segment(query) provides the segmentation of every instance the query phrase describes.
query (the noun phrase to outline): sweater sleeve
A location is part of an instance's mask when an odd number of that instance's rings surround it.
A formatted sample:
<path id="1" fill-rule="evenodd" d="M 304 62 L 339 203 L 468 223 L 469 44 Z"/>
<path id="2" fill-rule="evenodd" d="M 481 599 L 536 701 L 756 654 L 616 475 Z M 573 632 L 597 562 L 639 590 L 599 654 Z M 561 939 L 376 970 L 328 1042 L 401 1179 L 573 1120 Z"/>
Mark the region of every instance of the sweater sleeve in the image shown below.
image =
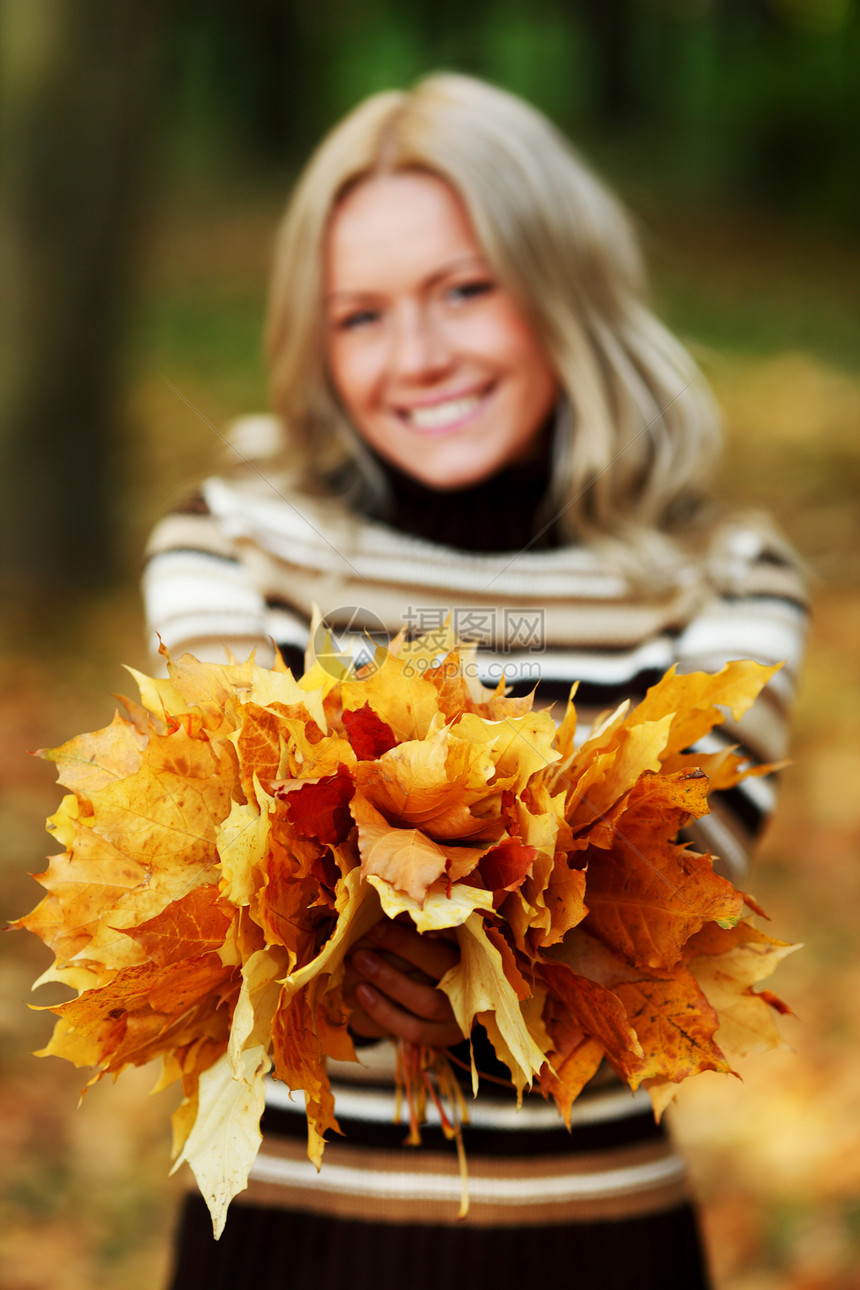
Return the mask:
<path id="1" fill-rule="evenodd" d="M 148 545 L 143 580 L 144 603 L 152 653 L 157 656 L 159 640 L 175 655 L 190 652 L 203 661 L 225 662 L 225 648 L 242 661 L 254 650 L 261 666 L 272 666 L 275 648 L 267 632 L 266 607 L 260 592 L 254 587 L 234 543 L 222 533 L 201 492 L 190 497 L 156 524 Z"/>
<path id="2" fill-rule="evenodd" d="M 808 624 L 808 605 L 804 577 L 778 541 L 740 527 L 730 532 L 719 561 L 713 594 L 697 615 L 678 636 L 676 646 L 679 671 L 716 671 L 732 660 L 749 658 L 766 665 L 783 664 L 754 704 L 738 723 L 729 718 L 695 747 L 705 753 L 735 746 L 753 766 L 782 761 L 788 749 L 788 726 Z M 713 794 L 710 813 L 686 831 L 694 845 L 717 856 L 717 868 L 737 884 L 745 880 L 751 852 L 775 808 L 778 772 L 747 779 L 734 788 Z"/>

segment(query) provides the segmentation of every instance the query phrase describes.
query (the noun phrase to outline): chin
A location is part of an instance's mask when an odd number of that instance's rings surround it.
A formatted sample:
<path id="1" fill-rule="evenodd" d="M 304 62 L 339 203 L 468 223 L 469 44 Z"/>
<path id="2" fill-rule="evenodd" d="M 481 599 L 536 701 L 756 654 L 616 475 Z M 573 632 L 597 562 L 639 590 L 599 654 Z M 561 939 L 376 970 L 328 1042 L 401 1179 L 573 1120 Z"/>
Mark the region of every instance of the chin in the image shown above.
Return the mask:
<path id="1" fill-rule="evenodd" d="M 416 470 L 413 465 L 409 467 L 402 465 L 401 469 L 419 483 L 428 488 L 441 492 L 454 492 L 479 485 L 496 474 L 496 469 L 471 472 L 445 472 Z"/>
<path id="2" fill-rule="evenodd" d="M 427 487 L 442 492 L 452 492 L 480 485 L 504 469 L 509 463 L 505 460 L 465 463 L 460 459 L 453 462 L 423 463 L 417 462 L 414 458 L 394 462 L 402 471 Z"/>

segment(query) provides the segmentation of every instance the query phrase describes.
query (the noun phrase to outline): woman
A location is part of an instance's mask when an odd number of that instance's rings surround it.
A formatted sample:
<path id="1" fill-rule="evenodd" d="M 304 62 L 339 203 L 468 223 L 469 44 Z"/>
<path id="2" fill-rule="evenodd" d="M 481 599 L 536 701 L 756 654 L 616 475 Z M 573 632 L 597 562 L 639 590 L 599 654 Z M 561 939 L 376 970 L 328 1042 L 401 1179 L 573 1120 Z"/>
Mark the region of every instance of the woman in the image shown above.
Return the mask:
<path id="1" fill-rule="evenodd" d="M 784 546 L 765 528 L 718 515 L 703 496 L 718 437 L 711 403 L 691 359 L 647 309 L 636 241 L 619 205 L 541 115 L 504 92 L 464 77 L 438 74 L 407 93 L 378 94 L 356 109 L 324 142 L 304 172 L 285 219 L 273 279 L 268 338 L 274 405 L 286 437 L 279 453 L 214 480 L 155 529 L 146 579 L 150 621 L 170 650 L 223 660 L 223 646 L 266 662 L 275 643 L 299 671 L 315 603 L 344 641 L 435 629 L 450 613 L 460 634 L 478 639 L 481 679 L 527 693 L 540 677 L 540 701 L 564 700 L 574 679 L 584 723 L 625 697 L 637 698 L 674 662 L 687 669 L 718 668 L 727 658 L 789 659 L 740 731 L 724 724 L 719 740 L 743 743 L 755 761 L 779 757 L 804 620 L 803 588 Z M 175 1286 L 343 1286 L 466 1284 L 479 1275 L 501 1288 L 561 1273 L 582 1286 L 694 1289 L 708 1284 L 682 1165 L 646 1101 L 601 1071 L 575 1105 L 569 1135 L 551 1105 L 533 1095 L 519 1113 L 489 1046 L 478 1055 L 484 1082 L 466 1133 L 471 1199 L 469 1219 L 457 1223 L 457 1160 L 432 1123 L 420 1151 L 405 1151 L 394 1117 L 392 1036 L 447 1047 L 461 1039 L 446 999 L 434 986 L 457 952 L 449 945 L 386 922 L 350 958 L 351 1024 L 363 1061 L 334 1071 L 337 1114 L 345 1136 L 329 1144 L 319 1176 L 304 1160 L 304 1109 L 274 1084 L 264 1120 L 264 1143 L 247 1192 L 235 1201 L 220 1245 L 213 1245 L 202 1201 L 189 1199 L 180 1236 Z M 736 882 L 745 872 L 749 847 L 773 803 L 770 783 L 757 778 L 722 796 L 695 836 Z"/>

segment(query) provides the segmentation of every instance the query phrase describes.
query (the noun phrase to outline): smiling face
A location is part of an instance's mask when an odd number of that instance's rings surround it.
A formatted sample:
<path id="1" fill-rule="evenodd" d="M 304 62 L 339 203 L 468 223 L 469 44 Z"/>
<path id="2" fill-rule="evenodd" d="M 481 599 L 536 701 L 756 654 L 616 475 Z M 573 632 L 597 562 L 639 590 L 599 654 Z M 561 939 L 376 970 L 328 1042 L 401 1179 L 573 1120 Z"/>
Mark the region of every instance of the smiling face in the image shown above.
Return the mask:
<path id="1" fill-rule="evenodd" d="M 559 382 L 529 322 L 491 271 L 460 198 L 443 179 L 416 171 L 369 178 L 348 192 L 331 217 L 326 246 L 326 352 L 329 375 L 346 414 L 366 442 L 388 461 L 430 487 L 446 491 L 479 483 L 505 468 L 527 458 L 555 403 Z"/>

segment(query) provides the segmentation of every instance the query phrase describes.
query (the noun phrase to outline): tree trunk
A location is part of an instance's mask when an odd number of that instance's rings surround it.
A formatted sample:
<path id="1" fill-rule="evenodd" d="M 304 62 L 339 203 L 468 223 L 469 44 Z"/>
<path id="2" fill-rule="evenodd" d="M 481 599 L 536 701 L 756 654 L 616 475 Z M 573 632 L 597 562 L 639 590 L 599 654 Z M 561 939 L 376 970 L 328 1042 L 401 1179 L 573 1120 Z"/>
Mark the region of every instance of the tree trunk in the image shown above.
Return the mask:
<path id="1" fill-rule="evenodd" d="M 0 206 L 0 487 L 0 588 L 37 600 L 43 593 L 89 587 L 106 579 L 113 567 L 119 509 L 111 449 L 117 435 L 120 340 L 126 305 L 133 230 L 138 223 L 140 163 L 154 80 L 154 39 L 160 7 L 156 0 L 0 0 L 0 110 L 3 122 L 4 188 Z"/>

